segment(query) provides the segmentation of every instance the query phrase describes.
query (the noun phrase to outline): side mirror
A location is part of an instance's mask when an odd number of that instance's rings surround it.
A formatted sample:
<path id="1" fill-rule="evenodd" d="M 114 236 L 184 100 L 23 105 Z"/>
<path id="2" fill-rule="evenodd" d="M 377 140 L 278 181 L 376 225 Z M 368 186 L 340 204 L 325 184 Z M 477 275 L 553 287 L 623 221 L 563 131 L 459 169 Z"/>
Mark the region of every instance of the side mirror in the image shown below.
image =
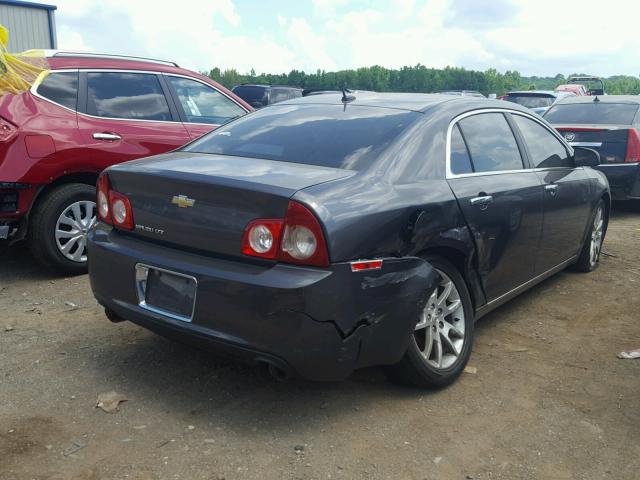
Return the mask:
<path id="1" fill-rule="evenodd" d="M 583 147 L 574 147 L 574 161 L 577 166 L 581 166 L 594 167 L 600 165 L 600 154 L 596 151 L 592 149 Z"/>

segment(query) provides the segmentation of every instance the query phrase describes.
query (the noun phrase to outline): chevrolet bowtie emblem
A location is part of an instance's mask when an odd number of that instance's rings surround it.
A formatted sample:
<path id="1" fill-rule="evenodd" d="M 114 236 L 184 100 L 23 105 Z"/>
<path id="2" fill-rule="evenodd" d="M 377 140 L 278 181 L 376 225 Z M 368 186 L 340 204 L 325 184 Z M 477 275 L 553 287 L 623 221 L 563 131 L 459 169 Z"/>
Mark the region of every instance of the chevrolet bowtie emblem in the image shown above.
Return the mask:
<path id="1" fill-rule="evenodd" d="M 193 207 L 195 203 L 195 199 L 192 199 L 184 195 L 176 195 L 172 197 L 171 203 L 176 205 L 181 208 Z"/>

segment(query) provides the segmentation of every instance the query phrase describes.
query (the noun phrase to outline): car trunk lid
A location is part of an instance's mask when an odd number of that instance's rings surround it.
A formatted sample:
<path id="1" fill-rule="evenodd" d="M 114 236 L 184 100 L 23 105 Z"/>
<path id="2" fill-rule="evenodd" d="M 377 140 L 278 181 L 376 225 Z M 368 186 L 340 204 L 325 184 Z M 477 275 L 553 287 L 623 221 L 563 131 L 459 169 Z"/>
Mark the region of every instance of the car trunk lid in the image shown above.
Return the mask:
<path id="1" fill-rule="evenodd" d="M 570 145 L 591 148 L 599 152 L 602 164 L 620 163 L 624 163 L 626 158 L 630 126 L 628 125 L 588 125 L 581 124 L 577 125 L 554 125 L 556 129 L 560 132 Z"/>
<path id="2" fill-rule="evenodd" d="M 355 171 L 260 159 L 184 152 L 178 152 L 113 166 L 108 172 L 112 188 L 128 197 L 132 206 L 135 228 L 132 235 L 189 249 L 231 256 L 240 256 L 243 232 L 248 223 L 254 219 L 284 218 L 290 197 L 300 189 L 354 175 Z"/>

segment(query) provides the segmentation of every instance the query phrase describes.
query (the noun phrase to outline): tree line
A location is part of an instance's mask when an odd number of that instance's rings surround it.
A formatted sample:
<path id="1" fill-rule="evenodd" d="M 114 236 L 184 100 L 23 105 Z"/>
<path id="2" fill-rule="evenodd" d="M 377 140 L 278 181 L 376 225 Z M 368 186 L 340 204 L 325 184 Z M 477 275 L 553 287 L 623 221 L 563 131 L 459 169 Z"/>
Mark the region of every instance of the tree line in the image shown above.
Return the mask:
<path id="1" fill-rule="evenodd" d="M 390 69 L 380 66 L 376 66 L 330 72 L 318 69 L 314 74 L 296 70 L 281 74 L 257 73 L 252 69 L 249 73 L 243 74 L 234 69 L 222 70 L 216 67 L 205 74 L 214 80 L 229 88 L 244 83 L 255 83 L 294 86 L 311 89 L 338 89 L 344 86 L 350 89 L 359 90 L 411 92 L 429 93 L 444 90 L 476 90 L 486 95 L 493 93 L 500 95 L 512 90 L 553 90 L 556 86 L 566 83 L 566 77 L 561 74 L 551 77 L 524 77 L 517 71 L 499 72 L 495 69 L 489 69 L 483 72 L 456 67 L 447 67 L 443 69 L 430 68 L 419 64 L 415 66 L 406 66 L 399 69 Z M 640 94 L 640 77 L 618 75 L 604 79 L 606 92 L 610 94 Z"/>

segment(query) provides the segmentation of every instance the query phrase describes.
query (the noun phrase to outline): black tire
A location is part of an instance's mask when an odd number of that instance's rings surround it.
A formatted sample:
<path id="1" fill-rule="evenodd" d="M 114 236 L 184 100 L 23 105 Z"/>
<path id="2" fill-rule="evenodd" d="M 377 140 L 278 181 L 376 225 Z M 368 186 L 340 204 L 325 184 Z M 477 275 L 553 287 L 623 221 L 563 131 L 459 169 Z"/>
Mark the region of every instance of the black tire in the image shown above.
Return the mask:
<path id="1" fill-rule="evenodd" d="M 38 202 L 30 216 L 29 227 L 27 241 L 31 253 L 40 264 L 53 272 L 69 275 L 79 275 L 87 272 L 87 261 L 77 262 L 65 257 L 57 246 L 55 234 L 57 220 L 67 207 L 78 201 L 95 201 L 95 187 L 90 185 L 73 183 L 59 186 L 44 195 Z"/>
<path id="2" fill-rule="evenodd" d="M 601 249 L 608 223 L 608 219 L 607 212 L 604 205 L 604 201 L 600 200 L 596 206 L 590 219 L 590 224 L 588 232 L 578 259 L 575 265 L 575 269 L 580 272 L 587 273 L 595 270 L 598 266 L 601 253 Z M 591 255 L 591 248 L 595 226 L 594 222 L 598 213 L 598 209 L 601 212 L 603 221 L 600 245 L 594 262 Z"/>
<path id="3" fill-rule="evenodd" d="M 398 363 L 387 368 L 388 373 L 391 379 L 405 385 L 422 388 L 442 388 L 454 382 L 464 369 L 470 357 L 472 349 L 474 328 L 474 317 L 473 308 L 469 292 L 465 281 L 458 269 L 447 260 L 439 256 L 428 256 L 424 257 L 433 267 L 442 272 L 452 280 L 458 292 L 461 301 L 464 314 L 464 340 L 460 353 L 454 363 L 445 369 L 438 369 L 428 364 L 420 350 L 415 336 L 412 331 L 408 349 L 403 357 Z"/>

